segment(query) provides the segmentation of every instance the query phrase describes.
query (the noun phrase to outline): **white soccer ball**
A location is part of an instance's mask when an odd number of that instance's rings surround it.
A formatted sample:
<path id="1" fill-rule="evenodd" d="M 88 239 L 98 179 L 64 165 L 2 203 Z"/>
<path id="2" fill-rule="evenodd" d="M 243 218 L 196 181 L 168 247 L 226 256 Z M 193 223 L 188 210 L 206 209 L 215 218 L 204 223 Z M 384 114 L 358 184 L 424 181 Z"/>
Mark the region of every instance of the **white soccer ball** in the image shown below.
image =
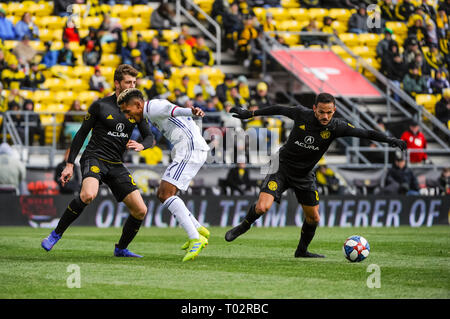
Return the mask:
<path id="1" fill-rule="evenodd" d="M 370 246 L 367 240 L 363 237 L 358 235 L 354 235 L 346 239 L 346 240 L 343 246 L 343 251 L 344 255 L 349 261 L 354 262 L 360 262 L 368 257 L 370 250 Z"/>

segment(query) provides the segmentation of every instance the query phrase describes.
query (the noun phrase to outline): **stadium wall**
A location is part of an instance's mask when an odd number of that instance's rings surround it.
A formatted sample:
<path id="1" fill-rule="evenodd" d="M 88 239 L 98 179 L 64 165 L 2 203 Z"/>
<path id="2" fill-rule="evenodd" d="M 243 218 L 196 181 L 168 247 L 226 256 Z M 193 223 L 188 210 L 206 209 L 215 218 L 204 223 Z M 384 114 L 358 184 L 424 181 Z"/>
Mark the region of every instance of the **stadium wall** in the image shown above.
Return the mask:
<path id="1" fill-rule="evenodd" d="M 348 227 L 352 226 L 371 227 L 397 227 L 403 225 L 414 227 L 427 227 L 435 225 L 450 225 L 450 196 L 439 197 L 403 196 L 368 196 L 364 197 L 344 196 L 322 196 L 320 200 L 320 210 L 321 218 L 320 227 Z M 66 195 L 50 196 L 37 195 L 22 196 L 0 195 L 0 226 L 24 226 L 54 228 L 73 196 Z M 227 227 L 237 225 L 245 215 L 250 205 L 256 200 L 252 196 L 238 196 L 240 197 L 187 195 L 183 197 L 188 207 L 202 224 L 206 226 L 218 226 Z M 117 203 L 113 196 L 100 196 L 88 206 L 80 217 L 75 221 L 74 225 L 87 226 L 94 226 L 102 228 L 111 227 L 121 227 L 128 216 L 128 211 L 124 203 Z M 274 204 L 270 211 L 256 222 L 256 227 L 272 227 L 301 226 L 303 219 L 302 207 L 298 204 L 294 195 L 289 193 L 281 199 L 280 204 Z M 142 227 L 176 227 L 176 222 L 155 196 L 144 196 L 144 200 L 148 206 L 148 213 Z"/>

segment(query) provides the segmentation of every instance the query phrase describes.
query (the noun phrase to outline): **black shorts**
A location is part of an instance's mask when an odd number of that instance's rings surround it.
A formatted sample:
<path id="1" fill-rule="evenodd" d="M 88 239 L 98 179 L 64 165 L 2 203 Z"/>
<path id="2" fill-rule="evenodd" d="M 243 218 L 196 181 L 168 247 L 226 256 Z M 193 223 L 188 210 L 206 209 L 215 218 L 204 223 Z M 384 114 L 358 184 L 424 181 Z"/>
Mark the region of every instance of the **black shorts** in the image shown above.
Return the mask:
<path id="1" fill-rule="evenodd" d="M 80 161 L 82 176 L 83 180 L 88 177 L 93 177 L 99 180 L 100 184 L 105 183 L 109 187 L 117 201 L 120 202 L 130 193 L 138 189 L 129 170 L 121 163 L 112 163 L 91 157 L 83 158 Z"/>
<path id="2" fill-rule="evenodd" d="M 260 192 L 268 193 L 274 196 L 276 202 L 280 203 L 282 194 L 288 189 L 293 189 L 299 203 L 306 206 L 315 206 L 319 204 L 319 197 L 315 181 L 315 175 L 313 171 L 304 176 L 293 176 L 285 166 L 280 163 L 279 166 L 278 171 L 272 174 L 267 175 L 262 185 Z"/>

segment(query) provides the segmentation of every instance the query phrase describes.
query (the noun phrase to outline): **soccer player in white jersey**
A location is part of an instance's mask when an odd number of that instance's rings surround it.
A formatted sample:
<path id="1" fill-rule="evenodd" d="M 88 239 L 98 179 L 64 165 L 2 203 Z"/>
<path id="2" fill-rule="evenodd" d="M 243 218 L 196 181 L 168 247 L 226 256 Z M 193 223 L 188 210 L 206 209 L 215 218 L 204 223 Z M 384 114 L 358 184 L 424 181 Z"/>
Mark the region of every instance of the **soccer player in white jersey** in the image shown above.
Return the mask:
<path id="1" fill-rule="evenodd" d="M 198 127 L 193 120 L 192 116 L 204 117 L 204 112 L 198 108 L 185 108 L 177 106 L 164 99 L 154 99 L 144 102 L 144 95 L 137 89 L 126 89 L 118 96 L 118 102 L 124 115 L 139 123 L 143 120 L 148 121 L 159 130 L 172 143 L 175 154 L 172 162 L 167 168 L 161 180 L 157 193 L 157 197 L 172 214 L 188 234 L 189 240 L 181 247 L 188 250 L 182 261 L 193 260 L 207 244 L 210 234 L 208 230 L 198 222 L 186 206 L 182 199 L 176 196 L 178 190 L 187 190 L 191 181 L 200 169 L 206 160 L 209 148 Z"/>

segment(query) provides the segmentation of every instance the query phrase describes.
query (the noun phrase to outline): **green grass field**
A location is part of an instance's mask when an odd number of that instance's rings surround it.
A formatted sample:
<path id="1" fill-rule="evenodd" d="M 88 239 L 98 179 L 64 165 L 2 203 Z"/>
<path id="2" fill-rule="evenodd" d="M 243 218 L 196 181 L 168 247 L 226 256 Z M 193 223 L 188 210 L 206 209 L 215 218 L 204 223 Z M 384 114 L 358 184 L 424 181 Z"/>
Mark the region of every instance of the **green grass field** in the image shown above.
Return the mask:
<path id="1" fill-rule="evenodd" d="M 71 227 L 50 253 L 40 248 L 40 242 L 51 230 L 25 227 L 0 227 L 0 298 L 95 298 L 222 299 L 235 298 L 240 299 L 345 298 L 450 298 L 450 226 L 437 226 L 429 228 L 318 228 L 315 238 L 310 246 L 311 251 L 325 254 L 327 258 L 314 260 L 296 259 L 293 255 L 299 236 L 299 228 L 293 227 L 279 228 L 253 228 L 247 233 L 230 244 L 223 240 L 226 228 L 210 227 L 212 235 L 209 245 L 195 261 L 181 263 L 184 253 L 179 248 L 186 238 L 182 228 L 169 229 L 153 228 L 142 229 L 129 248 L 145 257 L 141 259 L 112 257 L 114 244 L 120 236 L 121 228 L 102 229 L 91 227 Z M 360 263 L 349 263 L 342 254 L 342 245 L 347 236 L 358 234 L 367 238 L 371 246 L 371 252 L 368 258 Z M 367 288 L 367 278 L 372 274 L 366 270 L 371 263 L 380 266 L 380 288 Z M 67 271 L 72 264 L 78 265 L 80 270 L 81 288 L 68 288 L 67 279 L 72 273 Z"/>

